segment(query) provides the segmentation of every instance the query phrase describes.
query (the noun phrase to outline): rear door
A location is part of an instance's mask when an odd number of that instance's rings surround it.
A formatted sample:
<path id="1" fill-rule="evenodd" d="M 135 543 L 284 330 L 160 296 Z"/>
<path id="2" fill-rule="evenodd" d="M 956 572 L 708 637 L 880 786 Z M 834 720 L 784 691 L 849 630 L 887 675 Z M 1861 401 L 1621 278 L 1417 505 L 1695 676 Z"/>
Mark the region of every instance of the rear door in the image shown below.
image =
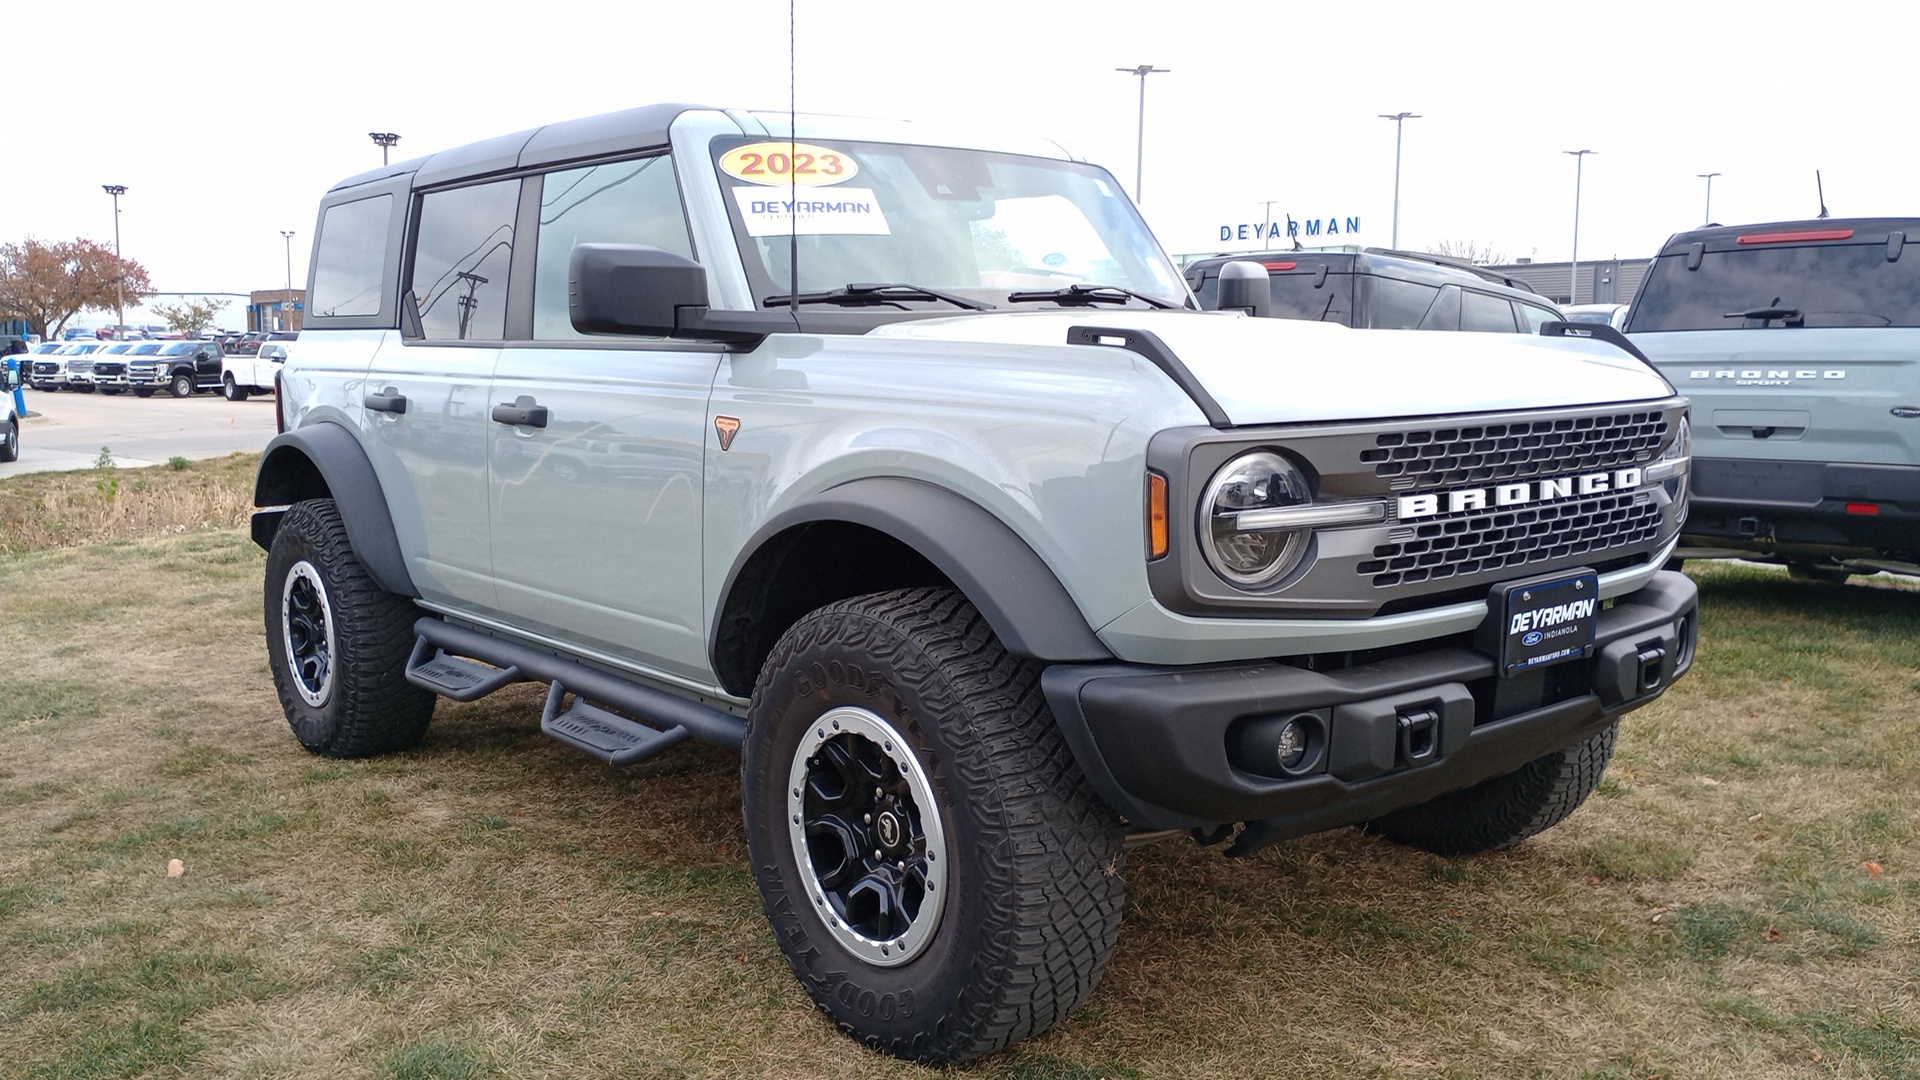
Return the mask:
<path id="1" fill-rule="evenodd" d="M 364 442 L 392 509 L 412 578 L 426 600 L 462 611 L 489 614 L 496 610 L 488 516 L 488 443 L 494 428 L 489 417 L 488 389 L 503 341 L 520 180 L 511 179 L 429 192 L 420 197 L 402 305 L 417 309 L 419 334 L 387 334 L 381 342 L 365 383 Z"/>
<path id="2" fill-rule="evenodd" d="M 1627 330 L 1668 379 L 1693 401 L 1693 437 L 1696 457 L 1908 465 L 1920 463 L 1920 249 L 1905 251 L 1883 229 L 1873 236 L 1841 228 L 1750 234 L 1702 250 L 1694 268 L 1687 250 L 1659 256 L 1635 300 Z"/>

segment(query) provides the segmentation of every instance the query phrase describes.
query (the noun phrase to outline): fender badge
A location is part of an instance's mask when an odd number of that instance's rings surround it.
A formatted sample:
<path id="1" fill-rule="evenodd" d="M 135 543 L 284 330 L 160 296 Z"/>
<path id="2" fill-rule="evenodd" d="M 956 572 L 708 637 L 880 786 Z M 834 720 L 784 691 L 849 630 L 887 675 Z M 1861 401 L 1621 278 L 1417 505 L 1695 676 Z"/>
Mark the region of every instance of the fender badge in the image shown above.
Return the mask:
<path id="1" fill-rule="evenodd" d="M 720 447 L 723 452 L 728 451 L 734 438 L 741 426 L 741 421 L 737 418 L 723 415 L 719 415 L 714 418 L 714 423 L 719 439 Z"/>
<path id="2" fill-rule="evenodd" d="M 1901 418 L 1920 418 L 1920 407 L 1910 406 L 1897 406 L 1890 409 L 1891 415 Z"/>

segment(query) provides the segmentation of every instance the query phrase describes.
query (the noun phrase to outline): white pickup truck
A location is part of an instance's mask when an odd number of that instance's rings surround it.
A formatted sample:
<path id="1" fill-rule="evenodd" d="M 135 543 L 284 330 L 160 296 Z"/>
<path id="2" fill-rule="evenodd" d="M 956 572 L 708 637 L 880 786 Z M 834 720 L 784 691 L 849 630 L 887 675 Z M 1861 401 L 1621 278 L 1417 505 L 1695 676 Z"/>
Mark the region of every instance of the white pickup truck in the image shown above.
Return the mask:
<path id="1" fill-rule="evenodd" d="M 254 355 L 228 354 L 223 357 L 221 387 L 225 399 L 235 402 L 244 401 L 250 394 L 273 393 L 275 378 L 287 358 L 287 341 L 269 341 L 261 344 Z"/>

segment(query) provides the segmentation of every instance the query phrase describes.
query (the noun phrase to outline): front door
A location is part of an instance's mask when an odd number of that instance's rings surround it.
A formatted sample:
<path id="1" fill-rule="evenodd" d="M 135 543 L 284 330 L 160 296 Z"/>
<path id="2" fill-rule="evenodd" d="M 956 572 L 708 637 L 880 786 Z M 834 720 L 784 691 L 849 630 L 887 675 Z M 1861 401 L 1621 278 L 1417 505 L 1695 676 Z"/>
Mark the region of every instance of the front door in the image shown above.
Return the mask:
<path id="1" fill-rule="evenodd" d="M 670 159 L 662 155 L 559 171 L 526 182 L 541 185 L 529 342 L 510 343 L 501 353 L 487 402 L 500 413 L 490 432 L 493 566 L 500 608 L 509 624 L 686 684 L 712 686 L 706 647 L 701 548 L 703 462 L 711 386 L 723 352 L 719 347 L 620 337 L 589 337 L 574 330 L 569 319 L 567 270 L 572 250 L 579 243 L 636 243 L 693 256 Z"/>

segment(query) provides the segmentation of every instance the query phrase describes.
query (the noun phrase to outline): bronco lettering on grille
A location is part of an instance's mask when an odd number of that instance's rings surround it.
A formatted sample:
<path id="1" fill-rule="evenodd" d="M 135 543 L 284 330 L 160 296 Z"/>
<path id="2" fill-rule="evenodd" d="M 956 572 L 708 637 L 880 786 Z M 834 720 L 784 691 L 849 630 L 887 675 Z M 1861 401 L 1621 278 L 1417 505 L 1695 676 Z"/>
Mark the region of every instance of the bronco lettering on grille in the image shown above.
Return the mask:
<path id="1" fill-rule="evenodd" d="M 1633 490 L 1641 485 L 1644 474 L 1641 468 L 1634 467 L 1533 481 L 1404 496 L 1398 498 L 1398 517 L 1403 521 L 1429 516 L 1512 507 L 1572 497 Z"/>

